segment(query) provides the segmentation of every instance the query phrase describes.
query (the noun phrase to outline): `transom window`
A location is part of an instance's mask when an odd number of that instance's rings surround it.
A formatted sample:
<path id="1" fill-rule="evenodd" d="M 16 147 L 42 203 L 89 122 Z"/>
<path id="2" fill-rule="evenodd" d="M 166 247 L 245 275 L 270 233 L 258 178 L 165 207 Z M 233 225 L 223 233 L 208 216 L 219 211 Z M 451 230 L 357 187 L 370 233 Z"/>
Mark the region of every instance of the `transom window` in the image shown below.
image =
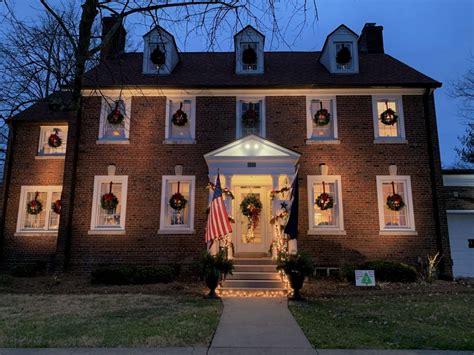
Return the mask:
<path id="1" fill-rule="evenodd" d="M 194 141 L 195 137 L 195 128 L 196 124 L 195 119 L 195 97 L 182 97 L 180 98 L 168 98 L 167 102 L 167 106 L 165 138 L 167 140 L 171 143 L 176 143 Z"/>
<path id="2" fill-rule="evenodd" d="M 380 226 L 381 231 L 415 231 L 411 183 L 410 176 L 377 176 L 377 186 Z"/>
<path id="3" fill-rule="evenodd" d="M 344 230 L 341 185 L 341 180 L 340 176 L 328 176 L 319 175 L 315 176 L 308 176 L 308 192 L 309 220 L 309 234 L 322 234 L 326 233 L 330 234 L 336 232 L 343 232 Z"/>
<path id="4" fill-rule="evenodd" d="M 336 101 L 335 97 L 327 97 L 315 98 L 307 97 L 307 140 L 326 140 L 337 139 L 337 122 Z"/>
<path id="5" fill-rule="evenodd" d="M 118 98 L 102 97 L 102 107 L 100 121 L 100 125 L 99 140 L 114 141 L 126 141 L 129 137 L 130 122 L 131 102 L 131 98 Z"/>
<path id="6" fill-rule="evenodd" d="M 95 176 L 91 224 L 91 230 L 125 230 L 125 218 L 127 194 L 128 176 Z"/>
<path id="7" fill-rule="evenodd" d="M 263 137 L 265 136 L 265 115 L 264 98 L 258 99 L 242 99 L 238 100 L 237 115 L 237 138 L 241 138 L 250 134 L 254 134 Z"/>
<path id="8" fill-rule="evenodd" d="M 41 126 L 40 133 L 40 137 L 38 151 L 38 155 L 43 156 L 54 156 L 56 155 L 61 156 L 65 155 L 66 151 L 68 130 L 68 126 Z"/>
<path id="9" fill-rule="evenodd" d="M 400 140 L 405 138 L 403 109 L 401 97 L 379 97 L 373 97 L 374 124 L 375 138 L 377 140 L 385 141 L 396 140 Z"/>
<path id="10" fill-rule="evenodd" d="M 174 176 L 162 176 L 162 194 L 160 220 L 160 233 L 179 233 L 192 232 L 194 228 L 194 200 L 195 176 L 186 176 L 176 175 Z"/>
<path id="11" fill-rule="evenodd" d="M 20 202 L 17 225 L 17 232 L 42 232 L 57 231 L 59 226 L 60 213 L 61 207 L 61 196 L 62 186 L 21 186 Z"/>

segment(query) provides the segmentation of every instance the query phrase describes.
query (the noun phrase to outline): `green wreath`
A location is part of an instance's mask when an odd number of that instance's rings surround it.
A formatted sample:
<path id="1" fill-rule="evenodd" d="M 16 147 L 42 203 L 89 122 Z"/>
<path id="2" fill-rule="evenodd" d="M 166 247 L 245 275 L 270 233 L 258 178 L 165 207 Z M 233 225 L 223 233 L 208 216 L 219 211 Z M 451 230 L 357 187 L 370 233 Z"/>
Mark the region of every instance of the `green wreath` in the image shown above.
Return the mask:
<path id="1" fill-rule="evenodd" d="M 322 192 L 317 198 L 315 202 L 315 203 L 321 210 L 325 210 L 333 208 L 334 204 L 334 200 L 332 196 L 325 192 Z"/>
<path id="2" fill-rule="evenodd" d="M 48 139 L 48 145 L 53 148 L 57 148 L 61 146 L 62 145 L 62 141 L 61 136 L 60 138 L 58 134 L 59 130 L 58 129 L 54 129 L 54 132 L 56 133 L 51 134 Z"/>
<path id="3" fill-rule="evenodd" d="M 398 116 L 395 111 L 390 108 L 389 108 L 380 114 L 380 119 L 383 124 L 388 125 L 394 125 L 398 120 Z"/>
<path id="4" fill-rule="evenodd" d="M 37 197 L 35 197 L 35 199 L 31 201 L 27 204 L 27 213 L 31 215 L 37 215 L 42 212 L 43 208 L 42 204 L 38 199 L 37 201 Z"/>
<path id="5" fill-rule="evenodd" d="M 174 210 L 179 211 L 184 209 L 187 203 L 187 201 L 183 195 L 179 192 L 177 192 L 173 194 L 170 199 L 169 202 L 170 207 Z"/>
<path id="6" fill-rule="evenodd" d="M 102 195 L 100 204 L 102 209 L 109 211 L 115 210 L 119 203 L 119 201 L 116 195 L 115 195 L 111 192 L 110 192 L 103 195 Z"/>
<path id="7" fill-rule="evenodd" d="M 173 114 L 172 119 L 172 123 L 176 126 L 177 126 L 181 127 L 186 125 L 188 121 L 188 116 L 186 112 L 182 109 L 183 105 L 182 101 L 180 104 L 180 108 Z"/>
<path id="8" fill-rule="evenodd" d="M 255 194 L 252 193 L 248 195 L 241 201 L 240 208 L 243 215 L 251 219 L 253 215 L 251 210 L 256 209 L 261 210 L 263 206 L 262 205 L 261 201 L 259 200 Z"/>
<path id="9" fill-rule="evenodd" d="M 387 198 L 386 204 L 387 202 L 387 207 L 391 210 L 395 211 L 399 211 L 406 206 L 405 205 L 405 204 L 402 197 L 398 194 L 394 193 L 396 194 L 390 195 Z"/>
<path id="10" fill-rule="evenodd" d="M 328 124 L 329 124 L 331 116 L 327 109 L 321 108 L 321 109 L 317 111 L 313 118 L 313 122 L 318 126 L 324 126 Z"/>

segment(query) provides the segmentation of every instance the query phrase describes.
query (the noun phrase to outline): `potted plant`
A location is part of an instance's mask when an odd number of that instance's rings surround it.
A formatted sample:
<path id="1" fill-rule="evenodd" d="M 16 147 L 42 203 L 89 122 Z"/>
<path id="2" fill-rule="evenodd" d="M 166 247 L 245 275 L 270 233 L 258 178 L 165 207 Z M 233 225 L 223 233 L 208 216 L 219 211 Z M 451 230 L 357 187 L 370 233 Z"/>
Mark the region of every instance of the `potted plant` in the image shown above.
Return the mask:
<path id="1" fill-rule="evenodd" d="M 314 265 L 310 257 L 305 254 L 299 254 L 293 255 L 283 253 L 279 255 L 277 262 L 277 270 L 282 271 L 287 275 L 290 283 L 290 285 L 293 290 L 293 295 L 291 299 L 296 300 L 302 300 L 302 295 L 301 297 L 300 291 L 303 286 L 305 278 L 312 275 L 314 271 Z"/>
<path id="2" fill-rule="evenodd" d="M 212 255 L 205 251 L 199 261 L 199 267 L 201 274 L 204 279 L 206 284 L 210 291 L 206 297 L 214 299 L 219 298 L 215 291 L 221 279 L 225 279 L 228 274 L 232 275 L 234 267 L 232 260 L 226 259 L 224 250 L 220 250 L 217 255 Z"/>

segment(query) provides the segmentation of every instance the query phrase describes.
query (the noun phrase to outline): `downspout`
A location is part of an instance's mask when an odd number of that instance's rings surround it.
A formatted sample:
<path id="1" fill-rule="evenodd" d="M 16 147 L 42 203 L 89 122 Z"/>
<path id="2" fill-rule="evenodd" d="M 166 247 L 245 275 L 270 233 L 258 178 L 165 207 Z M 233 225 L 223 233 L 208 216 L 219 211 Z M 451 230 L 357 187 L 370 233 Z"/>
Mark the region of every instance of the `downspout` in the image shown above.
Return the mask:
<path id="1" fill-rule="evenodd" d="M 430 120 L 430 106 L 429 99 L 432 94 L 432 89 L 427 87 L 423 96 L 423 103 L 425 126 L 427 138 L 429 162 L 431 187 L 432 193 L 433 207 L 437 248 L 441 255 L 444 255 L 441 227 L 440 224 L 440 214 L 438 192 L 436 181 L 436 170 L 433 141 L 431 133 L 432 133 L 432 128 Z M 440 263 L 440 275 L 443 275 L 445 270 L 444 261 Z"/>
<path id="2" fill-rule="evenodd" d="M 12 118 L 7 119 L 7 123 L 9 127 L 8 140 L 7 151 L 4 169 L 3 187 L 2 198 L 2 212 L 0 222 L 0 268 L 1 266 L 1 256 L 3 255 L 5 230 L 7 208 L 8 206 L 8 199 L 10 187 L 11 174 L 13 161 L 13 148 L 15 144 L 16 138 L 16 133 Z"/>

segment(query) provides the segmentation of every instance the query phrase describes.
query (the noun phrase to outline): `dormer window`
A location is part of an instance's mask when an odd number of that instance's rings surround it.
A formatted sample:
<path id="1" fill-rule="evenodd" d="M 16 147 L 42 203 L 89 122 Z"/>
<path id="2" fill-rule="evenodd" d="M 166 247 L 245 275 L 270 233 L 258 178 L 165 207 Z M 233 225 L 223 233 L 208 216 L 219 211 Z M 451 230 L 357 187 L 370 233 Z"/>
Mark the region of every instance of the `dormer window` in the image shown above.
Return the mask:
<path id="1" fill-rule="evenodd" d="M 158 26 L 153 29 L 143 36 L 144 40 L 143 67 L 143 73 L 145 74 L 164 75 L 171 74 L 179 61 L 179 56 L 174 37 L 168 32 L 161 27 Z"/>
<path id="2" fill-rule="evenodd" d="M 343 42 L 339 43 L 335 43 L 336 57 L 336 66 L 338 70 L 351 70 L 353 66 L 352 49 L 352 43 L 350 42 Z"/>
<path id="3" fill-rule="evenodd" d="M 236 74 L 264 74 L 264 41 L 265 37 L 261 33 L 251 26 L 247 26 L 234 36 Z"/>
<path id="4" fill-rule="evenodd" d="M 242 54 L 242 69 L 248 71 L 257 70 L 257 49 L 258 43 L 243 43 L 241 44 Z"/>
<path id="5" fill-rule="evenodd" d="M 333 74 L 354 74 L 359 72 L 358 39 L 358 35 L 346 26 L 345 25 L 341 25 L 328 36 L 324 44 L 320 57 L 320 63 L 324 65 L 329 72 Z"/>

